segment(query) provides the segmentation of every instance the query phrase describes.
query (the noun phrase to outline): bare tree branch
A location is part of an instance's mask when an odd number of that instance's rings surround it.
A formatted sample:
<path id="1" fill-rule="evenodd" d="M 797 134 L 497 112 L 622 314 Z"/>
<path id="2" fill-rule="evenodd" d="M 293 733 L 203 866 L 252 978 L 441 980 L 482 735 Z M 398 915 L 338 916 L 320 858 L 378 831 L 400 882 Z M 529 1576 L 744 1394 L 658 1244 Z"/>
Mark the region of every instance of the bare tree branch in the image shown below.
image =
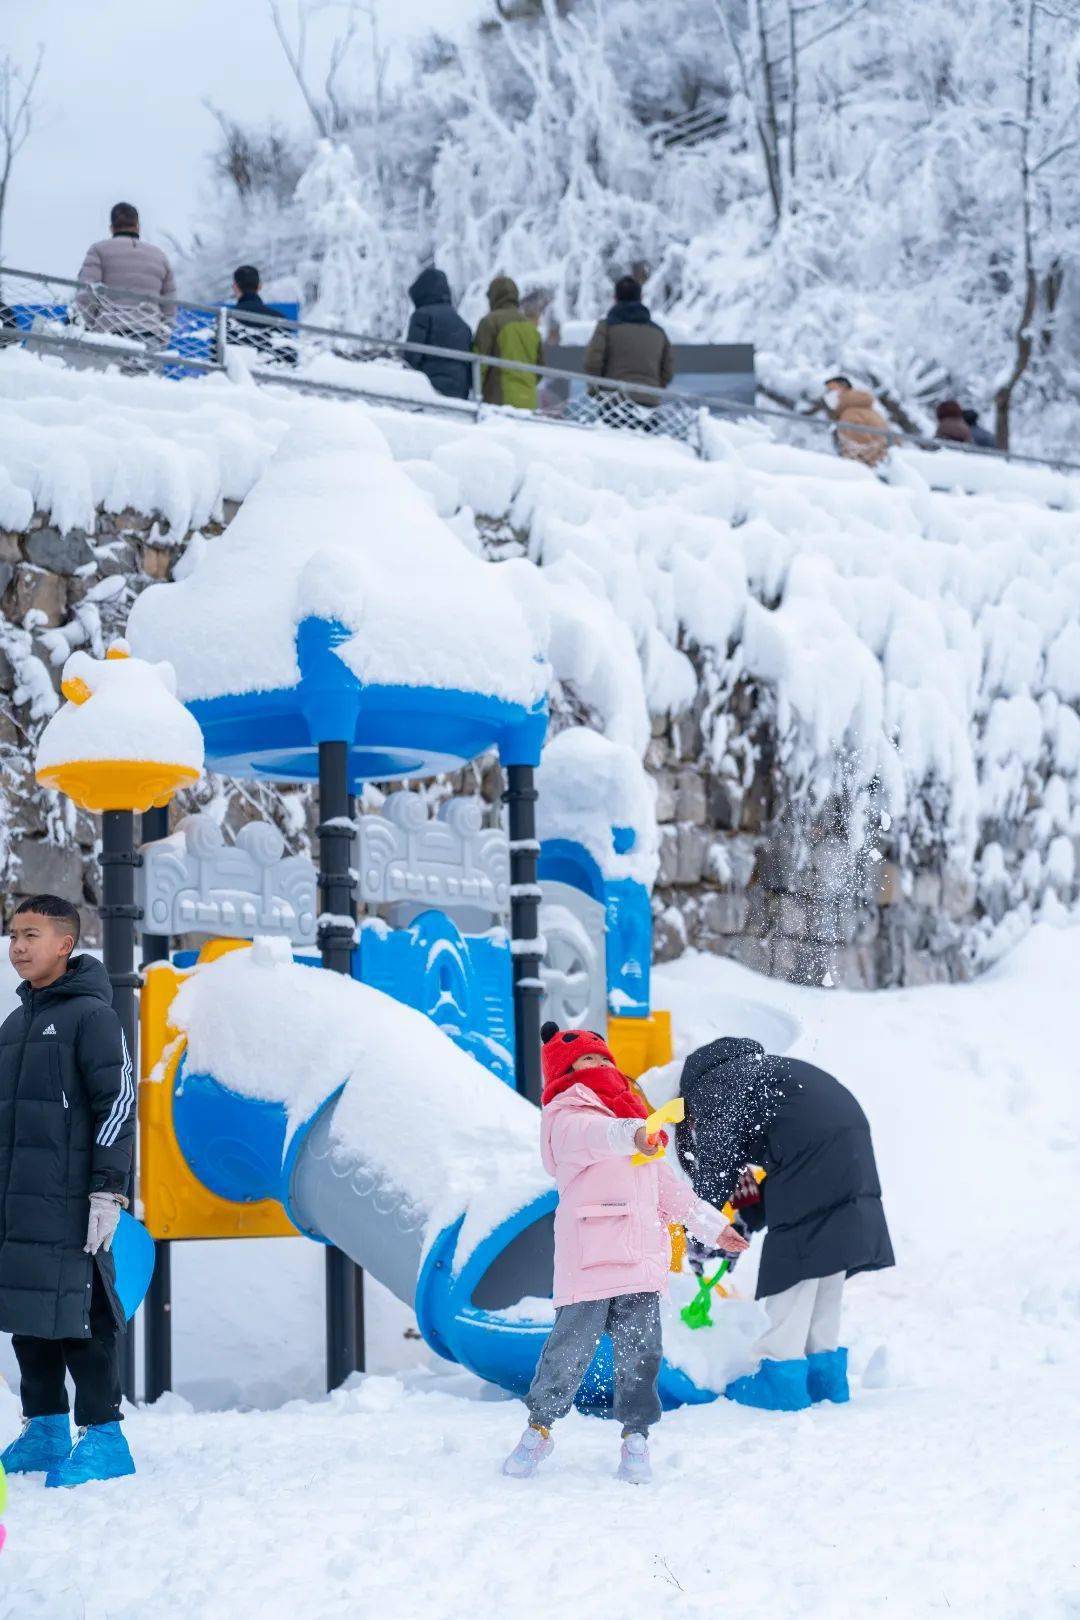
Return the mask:
<path id="1" fill-rule="evenodd" d="M 714 0 L 714 5 L 729 46 L 735 59 L 743 91 L 751 110 L 762 151 L 775 219 L 779 220 L 782 209 L 782 198 L 779 175 L 774 162 L 775 155 L 758 109 L 744 55 L 739 45 L 729 21 L 724 5 L 724 0 Z"/>
<path id="2" fill-rule="evenodd" d="M 856 2 L 846 14 L 821 29 L 815 34 L 800 42 L 799 49 L 804 50 L 809 49 L 831 34 L 844 27 L 869 5 L 870 0 L 856 0 Z"/>
<path id="3" fill-rule="evenodd" d="M 1033 176 L 1066 152 L 1080 145 L 1080 135 L 1061 143 L 1033 164 L 1030 171 Z"/>
<path id="4" fill-rule="evenodd" d="M 308 16 L 308 6 L 301 0 L 297 4 L 297 40 L 294 48 L 282 19 L 278 0 L 268 0 L 269 12 L 287 61 L 293 74 L 320 136 L 328 138 L 330 131 L 325 114 L 312 93 L 306 79 L 305 63 Z"/>
<path id="5" fill-rule="evenodd" d="M 30 135 L 33 126 L 34 94 L 44 58 L 44 45 L 39 44 L 32 68 L 25 73 L 10 54 L 0 59 L 0 238 L 1 242 L 4 215 L 14 163 Z"/>
<path id="6" fill-rule="evenodd" d="M 324 93 L 331 112 L 331 124 L 335 133 L 347 128 L 348 118 L 337 94 L 336 79 L 341 67 L 350 52 L 357 30 L 356 6 L 350 5 L 347 25 L 344 34 L 337 36 L 331 46 L 329 62 L 324 84 Z M 373 6 L 363 7 L 371 19 L 373 30 L 377 30 L 377 22 Z"/>
<path id="7" fill-rule="evenodd" d="M 1007 450 L 1009 446 L 1010 414 L 1012 397 L 1017 384 L 1028 367 L 1034 347 L 1032 324 L 1037 303 L 1038 283 L 1034 263 L 1032 175 L 1030 147 L 1035 96 L 1035 46 L 1037 14 L 1041 8 L 1037 0 L 1026 0 L 1024 87 L 1024 110 L 1020 128 L 1020 172 L 1021 240 L 1023 263 L 1023 300 L 1014 336 L 1015 350 L 1010 372 L 995 393 L 995 436 L 998 449 Z"/>

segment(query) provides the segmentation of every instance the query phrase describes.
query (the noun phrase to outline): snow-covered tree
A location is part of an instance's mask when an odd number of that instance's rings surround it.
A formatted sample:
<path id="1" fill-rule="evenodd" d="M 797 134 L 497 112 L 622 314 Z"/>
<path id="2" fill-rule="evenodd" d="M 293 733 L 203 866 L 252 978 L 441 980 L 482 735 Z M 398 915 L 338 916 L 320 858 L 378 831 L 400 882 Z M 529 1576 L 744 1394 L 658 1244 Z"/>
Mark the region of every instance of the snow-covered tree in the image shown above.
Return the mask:
<path id="1" fill-rule="evenodd" d="M 559 321 L 596 318 L 609 300 L 611 275 L 634 266 L 650 270 L 646 297 L 678 335 L 756 342 L 760 380 L 777 399 L 814 403 L 825 371 L 841 367 L 868 382 L 902 426 L 931 427 L 933 402 L 949 392 L 980 408 L 1018 448 L 1048 452 L 1074 448 L 1080 373 L 1072 359 L 1080 342 L 1079 0 L 970 0 L 962 14 L 923 0 L 532 0 L 507 6 L 460 42 L 426 39 L 407 74 L 378 75 L 347 98 L 333 79 L 334 161 L 300 138 L 278 154 L 266 132 L 246 131 L 253 162 L 240 162 L 231 197 L 190 260 L 189 287 L 217 260 L 234 264 L 241 248 L 272 278 L 317 283 L 320 314 L 334 308 L 396 337 L 408 308 L 404 292 L 420 264 L 437 257 L 474 318 L 491 275 L 508 272 Z M 300 200 L 281 200 L 287 167 L 308 170 Z"/>
<path id="2" fill-rule="evenodd" d="M 356 332 L 377 332 L 384 327 L 394 301 L 393 271 L 387 255 L 385 236 L 375 210 L 370 190 L 364 185 L 349 145 L 322 138 L 317 144 L 313 159 L 296 186 L 295 201 L 304 250 L 299 266 L 307 316 L 312 322 Z"/>

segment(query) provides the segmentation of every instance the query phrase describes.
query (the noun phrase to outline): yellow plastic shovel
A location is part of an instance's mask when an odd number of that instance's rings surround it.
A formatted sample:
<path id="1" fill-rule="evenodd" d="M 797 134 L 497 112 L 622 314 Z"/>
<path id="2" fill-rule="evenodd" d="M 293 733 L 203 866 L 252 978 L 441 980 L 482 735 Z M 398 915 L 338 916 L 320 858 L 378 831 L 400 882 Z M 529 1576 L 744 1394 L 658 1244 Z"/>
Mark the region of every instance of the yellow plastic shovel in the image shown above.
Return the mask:
<path id="1" fill-rule="evenodd" d="M 650 1114 L 644 1122 L 646 1133 L 652 1139 L 664 1125 L 680 1123 L 684 1118 L 685 1104 L 682 1096 L 677 1096 Z M 657 1162 L 665 1156 L 666 1150 L 662 1146 L 659 1153 L 649 1156 L 637 1152 L 632 1156 L 631 1163 L 636 1166 Z"/>

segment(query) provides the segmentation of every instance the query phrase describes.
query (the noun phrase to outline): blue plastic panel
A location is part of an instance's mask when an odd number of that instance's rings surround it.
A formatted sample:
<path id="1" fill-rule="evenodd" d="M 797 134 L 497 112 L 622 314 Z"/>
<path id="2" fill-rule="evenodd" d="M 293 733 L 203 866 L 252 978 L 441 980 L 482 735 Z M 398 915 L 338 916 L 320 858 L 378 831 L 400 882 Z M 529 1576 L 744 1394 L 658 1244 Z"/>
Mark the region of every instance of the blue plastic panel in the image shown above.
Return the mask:
<path id="1" fill-rule="evenodd" d="M 463 935 L 449 916 L 439 911 L 426 911 L 405 928 L 363 927 L 354 957 L 353 976 L 430 1017 L 464 1049 L 504 1082 L 514 1085 L 514 1035 L 512 989 L 512 960 L 507 939 Z"/>

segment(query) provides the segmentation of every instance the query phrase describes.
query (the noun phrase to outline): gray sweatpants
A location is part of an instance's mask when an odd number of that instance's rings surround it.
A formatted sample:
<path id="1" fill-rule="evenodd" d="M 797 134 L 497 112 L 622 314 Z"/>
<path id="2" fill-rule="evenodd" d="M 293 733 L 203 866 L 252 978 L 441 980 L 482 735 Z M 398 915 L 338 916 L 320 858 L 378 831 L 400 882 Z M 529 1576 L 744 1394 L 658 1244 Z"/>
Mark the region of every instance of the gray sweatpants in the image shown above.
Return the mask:
<path id="1" fill-rule="evenodd" d="M 646 1435 L 650 1425 L 660 1420 L 661 1408 L 656 1388 L 662 1353 L 659 1295 L 654 1292 L 641 1292 L 558 1307 L 555 1323 L 543 1350 L 526 1400 L 531 1424 L 547 1427 L 568 1413 L 603 1334 L 611 1338 L 614 1364 L 614 1417 L 621 1422 L 625 1431 Z"/>

